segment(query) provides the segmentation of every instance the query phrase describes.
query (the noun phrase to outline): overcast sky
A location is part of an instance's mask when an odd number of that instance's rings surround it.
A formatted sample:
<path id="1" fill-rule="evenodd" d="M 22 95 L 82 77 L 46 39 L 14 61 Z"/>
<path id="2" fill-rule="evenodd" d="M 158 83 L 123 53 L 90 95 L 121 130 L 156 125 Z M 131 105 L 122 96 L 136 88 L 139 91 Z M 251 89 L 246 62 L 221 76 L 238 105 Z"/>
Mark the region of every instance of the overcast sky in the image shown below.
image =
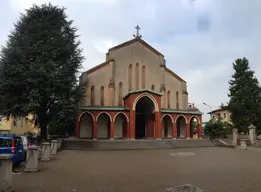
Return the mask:
<path id="1" fill-rule="evenodd" d="M 261 0 L 53 0 L 49 1 L 45 0 L 6 0 L 1 1 L 0 12 L 0 45 L 6 42 L 8 33 L 13 29 L 13 24 L 19 17 L 19 13 L 30 7 L 33 3 L 38 4 L 49 2 L 55 5 L 63 6 L 67 8 L 67 13 L 70 19 L 74 20 L 74 24 L 79 30 L 80 38 L 86 59 L 83 70 L 87 70 L 96 65 L 102 63 L 105 59 L 105 54 L 109 48 L 126 41 L 132 38 L 133 33 L 135 33 L 134 27 L 138 22 L 141 28 L 141 33 L 144 40 L 165 55 L 166 63 L 168 67 L 188 82 L 189 102 L 194 102 L 197 107 L 204 113 L 208 112 L 209 108 L 201 103 L 205 102 L 210 105 L 213 109 L 217 108 L 220 104 L 228 102 L 228 82 L 233 72 L 232 67 L 232 62 L 237 58 L 246 56 L 249 59 L 251 68 L 255 70 L 260 81 L 261 75 L 261 19 Z M 203 119 L 208 120 L 209 116 L 204 114 Z"/>

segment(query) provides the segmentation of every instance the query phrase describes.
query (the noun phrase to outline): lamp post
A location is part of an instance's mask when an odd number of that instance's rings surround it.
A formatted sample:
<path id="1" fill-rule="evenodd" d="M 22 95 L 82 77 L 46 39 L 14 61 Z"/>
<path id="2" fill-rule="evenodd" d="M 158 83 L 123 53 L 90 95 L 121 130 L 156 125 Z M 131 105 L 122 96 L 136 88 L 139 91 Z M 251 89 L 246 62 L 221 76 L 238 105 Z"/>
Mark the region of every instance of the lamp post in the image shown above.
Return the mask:
<path id="1" fill-rule="evenodd" d="M 212 119 L 212 111 L 213 111 L 211 106 L 207 104 L 204 102 L 203 104 L 209 107 L 210 109 L 210 119 Z"/>

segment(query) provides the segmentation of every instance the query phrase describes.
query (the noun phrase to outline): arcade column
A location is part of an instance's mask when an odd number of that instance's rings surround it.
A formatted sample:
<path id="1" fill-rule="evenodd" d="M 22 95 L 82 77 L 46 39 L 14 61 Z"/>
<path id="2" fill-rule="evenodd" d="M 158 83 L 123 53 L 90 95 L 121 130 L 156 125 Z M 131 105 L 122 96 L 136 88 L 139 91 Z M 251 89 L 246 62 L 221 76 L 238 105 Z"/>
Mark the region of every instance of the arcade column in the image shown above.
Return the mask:
<path id="1" fill-rule="evenodd" d="M 131 140 L 135 140 L 135 112 L 134 110 L 130 110 L 130 118 L 129 123 L 128 138 Z"/>
<path id="2" fill-rule="evenodd" d="M 197 123 L 199 123 L 198 128 L 198 137 L 201 138 L 202 138 L 203 129 L 202 126 L 202 114 L 199 118 L 200 122 Z"/>
<path id="3" fill-rule="evenodd" d="M 161 123 L 160 119 L 161 121 L 161 113 L 162 112 L 158 111 L 156 112 L 155 113 L 155 118 L 156 132 L 156 140 L 161 140 L 162 138 Z"/>
<path id="4" fill-rule="evenodd" d="M 176 139 L 177 137 L 177 129 L 175 121 L 173 122 L 172 123 L 172 139 Z"/>
<path id="5" fill-rule="evenodd" d="M 92 137 L 94 137 L 91 139 L 96 140 L 97 140 L 97 123 L 95 119 L 93 122 L 93 123 Z"/>
<path id="6" fill-rule="evenodd" d="M 110 140 L 114 140 L 114 131 L 115 133 L 114 126 L 114 122 L 112 121 L 110 121 L 110 133 L 109 137 L 110 135 Z"/>
<path id="7" fill-rule="evenodd" d="M 186 124 L 186 139 L 190 139 L 190 123 L 188 121 Z"/>

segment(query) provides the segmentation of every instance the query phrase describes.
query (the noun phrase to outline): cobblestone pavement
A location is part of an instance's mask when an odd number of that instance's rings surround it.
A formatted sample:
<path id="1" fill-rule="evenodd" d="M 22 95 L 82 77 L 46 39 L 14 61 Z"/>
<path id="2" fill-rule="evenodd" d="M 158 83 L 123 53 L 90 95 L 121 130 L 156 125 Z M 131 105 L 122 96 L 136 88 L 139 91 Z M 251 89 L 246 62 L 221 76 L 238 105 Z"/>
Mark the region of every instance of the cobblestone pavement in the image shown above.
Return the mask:
<path id="1" fill-rule="evenodd" d="M 245 151 L 223 148 L 210 148 L 181 149 L 167 150 L 109 151 L 63 151 L 50 162 L 46 162 L 40 163 L 41 172 L 35 173 L 24 173 L 20 175 L 13 175 L 13 189 L 17 192 L 148 192 L 164 192 L 168 188 L 184 184 L 190 184 L 210 192 L 261 192 L 261 168 L 260 164 L 261 160 L 261 152 L 253 151 Z M 178 153 L 184 155 L 172 155 Z"/>

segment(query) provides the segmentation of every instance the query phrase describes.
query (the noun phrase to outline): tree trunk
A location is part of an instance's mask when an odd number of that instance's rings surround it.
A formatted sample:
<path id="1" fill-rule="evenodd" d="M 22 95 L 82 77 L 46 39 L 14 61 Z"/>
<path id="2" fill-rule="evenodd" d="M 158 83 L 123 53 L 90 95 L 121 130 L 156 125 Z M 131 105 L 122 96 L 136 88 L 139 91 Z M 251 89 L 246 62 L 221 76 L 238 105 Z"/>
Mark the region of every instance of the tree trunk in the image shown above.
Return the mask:
<path id="1" fill-rule="evenodd" d="M 41 134 L 40 134 L 42 142 L 43 141 L 47 141 L 47 126 L 46 125 L 42 125 L 41 128 Z"/>

